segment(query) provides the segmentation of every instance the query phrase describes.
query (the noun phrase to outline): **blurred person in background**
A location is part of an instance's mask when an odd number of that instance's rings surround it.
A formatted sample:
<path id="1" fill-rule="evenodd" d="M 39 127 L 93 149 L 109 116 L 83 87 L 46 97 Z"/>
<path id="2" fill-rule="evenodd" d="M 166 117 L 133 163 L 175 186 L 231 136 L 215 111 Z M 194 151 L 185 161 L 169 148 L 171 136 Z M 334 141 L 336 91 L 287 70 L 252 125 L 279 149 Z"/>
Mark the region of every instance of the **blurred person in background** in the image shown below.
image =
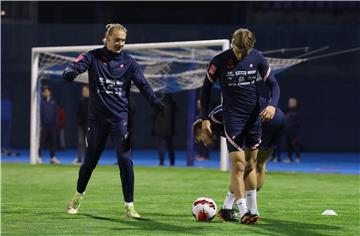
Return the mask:
<path id="1" fill-rule="evenodd" d="M 64 150 L 66 148 L 65 137 L 65 132 L 64 128 L 65 128 L 66 117 L 66 113 L 64 107 L 61 105 L 59 105 L 57 109 L 58 115 L 57 125 L 58 131 L 58 146 L 60 150 Z"/>
<path id="2" fill-rule="evenodd" d="M 175 134 L 175 130 L 176 112 L 178 111 L 177 106 L 170 93 L 165 94 L 159 94 L 158 98 L 159 97 L 165 106 L 163 112 L 156 109 L 152 109 L 152 120 L 153 118 L 152 134 L 157 137 L 158 141 L 159 163 L 160 167 L 164 165 L 165 149 L 168 149 L 168 154 L 170 166 L 175 166 L 175 153 L 173 143 L 173 138 Z"/>
<path id="3" fill-rule="evenodd" d="M 42 91 L 42 97 L 40 105 L 40 122 L 41 126 L 40 137 L 40 141 L 39 156 L 38 163 L 42 163 L 41 156 L 41 150 L 44 146 L 48 146 L 50 153 L 50 164 L 60 164 L 60 162 L 55 155 L 57 143 L 57 119 L 58 115 L 57 110 L 57 106 L 55 101 L 52 97 L 52 93 L 49 87 L 45 86 Z"/>
<path id="4" fill-rule="evenodd" d="M 85 156 L 86 142 L 87 127 L 88 121 L 88 117 L 89 95 L 89 87 L 86 85 L 82 87 L 82 94 L 76 115 L 77 124 L 78 144 L 78 155 L 72 163 L 75 164 L 79 164 L 83 162 Z"/>
<path id="5" fill-rule="evenodd" d="M 285 130 L 285 136 L 286 148 L 288 155 L 288 159 L 283 161 L 286 162 L 293 162 L 294 160 L 292 156 L 293 152 L 295 152 L 295 156 L 296 156 L 295 162 L 300 162 L 300 150 L 301 144 L 299 139 L 301 128 L 301 120 L 298 109 L 298 102 L 296 98 L 293 97 L 288 99 L 288 109 L 285 115 L 286 115 Z"/>

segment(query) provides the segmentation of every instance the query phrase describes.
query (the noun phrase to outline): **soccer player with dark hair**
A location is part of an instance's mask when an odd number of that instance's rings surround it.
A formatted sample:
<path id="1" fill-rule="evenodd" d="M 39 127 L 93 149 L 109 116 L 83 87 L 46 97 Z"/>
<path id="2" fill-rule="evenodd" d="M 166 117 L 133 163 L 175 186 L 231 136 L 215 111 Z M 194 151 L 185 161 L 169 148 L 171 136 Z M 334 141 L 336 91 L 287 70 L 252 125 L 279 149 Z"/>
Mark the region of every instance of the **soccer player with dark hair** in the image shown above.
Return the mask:
<path id="1" fill-rule="evenodd" d="M 211 87 L 216 80 L 219 80 L 221 90 L 223 97 L 223 101 L 222 105 L 223 111 L 224 132 L 227 142 L 230 158 L 232 163 L 230 189 L 232 189 L 241 218 L 241 223 L 248 224 L 256 222 L 259 218 L 258 214 L 249 210 L 245 198 L 245 191 L 256 194 L 256 174 L 255 170 L 256 158 L 261 139 L 261 123 L 260 119 L 265 120 L 272 119 L 275 114 L 275 108 L 278 102 L 280 94 L 280 90 L 278 85 L 265 58 L 258 50 L 254 49 L 255 36 L 250 30 L 241 28 L 235 31 L 232 36 L 231 49 L 225 51 L 217 55 L 211 60 L 201 92 L 202 128 L 211 134 L 211 124 L 208 117 L 209 102 L 211 94 Z M 256 82 L 258 72 L 269 87 L 271 94 L 270 104 L 260 113 L 259 99 Z M 252 198 L 252 204 L 256 207 L 256 196 Z"/>
<path id="2" fill-rule="evenodd" d="M 276 112 L 272 120 L 262 122 L 261 126 L 262 130 L 262 141 L 259 147 L 256 163 L 257 187 L 257 192 L 261 189 L 264 183 L 266 161 L 276 146 L 284 128 L 285 116 L 281 110 L 276 106 Z M 208 146 L 213 144 L 213 140 L 221 136 L 225 137 L 223 122 L 223 113 L 222 106 L 218 105 L 208 116 L 211 126 L 212 134 L 202 129 L 201 120 L 197 120 L 193 125 L 193 131 L 195 142 L 201 142 Z M 219 213 L 220 217 L 227 221 L 234 221 L 235 217 L 232 210 L 235 198 L 230 185 L 229 192 Z M 254 196 L 254 192 L 247 192 L 246 197 L 247 208 L 258 215 L 259 215 L 256 205 L 252 204 L 251 198 Z M 259 98 L 260 110 L 261 111 L 266 108 L 269 102 L 264 98 Z"/>
<path id="3" fill-rule="evenodd" d="M 77 188 L 69 204 L 67 212 L 70 214 L 77 214 L 80 204 L 84 196 L 86 187 L 93 171 L 97 164 L 106 143 L 107 137 L 110 136 L 115 146 L 118 163 L 120 171 L 120 175 L 125 203 L 125 215 L 132 218 L 140 218 L 140 216 L 135 210 L 133 202 L 134 194 L 134 178 L 133 163 L 131 159 L 131 153 L 128 128 L 129 102 L 129 98 L 131 82 L 135 84 L 145 98 L 157 109 L 162 110 L 164 106 L 145 79 L 142 70 L 137 62 L 130 55 L 123 51 L 127 34 L 126 28 L 120 24 L 110 24 L 106 26 L 106 31 L 104 41 L 105 47 L 92 50 L 78 56 L 65 70 L 63 74 L 63 78 L 68 81 L 72 81 L 81 73 L 88 71 L 90 95 L 89 100 L 89 117 L 87 137 L 87 143 L 85 159 L 80 168 L 77 184 Z"/>

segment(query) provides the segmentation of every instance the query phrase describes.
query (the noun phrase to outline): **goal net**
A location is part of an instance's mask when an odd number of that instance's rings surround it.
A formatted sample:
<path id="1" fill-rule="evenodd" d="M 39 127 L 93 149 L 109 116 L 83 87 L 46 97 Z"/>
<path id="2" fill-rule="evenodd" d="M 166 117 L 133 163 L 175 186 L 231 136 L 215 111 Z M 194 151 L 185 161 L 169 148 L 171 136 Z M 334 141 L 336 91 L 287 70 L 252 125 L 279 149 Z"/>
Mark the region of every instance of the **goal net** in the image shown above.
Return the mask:
<path id="1" fill-rule="evenodd" d="M 184 90 L 193 90 L 202 86 L 208 64 L 212 57 L 221 52 L 229 48 L 229 40 L 223 39 L 219 40 L 190 41 L 178 42 L 153 43 L 133 44 L 127 44 L 124 49 L 126 51 L 135 58 L 142 68 L 146 79 L 156 92 L 160 92 L 169 93 Z M 38 151 L 40 144 L 40 90 L 41 80 L 46 79 L 56 79 L 61 80 L 63 71 L 70 62 L 81 53 L 97 48 L 102 47 L 102 45 L 93 45 L 91 46 L 46 47 L 36 48 L 32 48 L 32 71 L 31 94 L 30 155 L 30 163 L 35 164 L 38 157 Z M 293 58 L 294 59 L 271 58 L 267 58 L 273 72 L 277 73 L 287 68 L 303 61 L 303 59 Z M 226 143 L 224 139 L 221 140 L 221 147 L 220 170 L 228 170 L 228 165 Z M 79 76 L 75 81 L 83 83 L 88 83 L 87 71 Z M 132 85 L 131 92 L 138 92 L 136 87 Z"/>
<path id="2" fill-rule="evenodd" d="M 177 42 L 152 43 L 134 44 L 126 44 L 124 50 L 128 52 L 131 56 L 135 58 L 142 68 L 146 79 L 156 92 L 160 92 L 169 93 L 184 90 L 191 90 L 201 87 L 206 71 L 208 64 L 212 57 L 224 50 L 229 48 L 229 40 L 223 39 L 218 40 L 191 41 Z M 38 157 L 38 151 L 40 144 L 40 90 L 41 80 L 47 79 L 56 80 L 61 80 L 64 69 L 70 62 L 80 54 L 93 49 L 103 47 L 103 45 L 94 45 L 90 46 L 49 47 L 32 48 L 32 72 L 31 95 L 30 163 L 35 164 Z M 88 78 L 87 71 L 76 78 L 75 82 L 88 83 Z M 131 92 L 138 92 L 137 86 L 131 86 Z"/>

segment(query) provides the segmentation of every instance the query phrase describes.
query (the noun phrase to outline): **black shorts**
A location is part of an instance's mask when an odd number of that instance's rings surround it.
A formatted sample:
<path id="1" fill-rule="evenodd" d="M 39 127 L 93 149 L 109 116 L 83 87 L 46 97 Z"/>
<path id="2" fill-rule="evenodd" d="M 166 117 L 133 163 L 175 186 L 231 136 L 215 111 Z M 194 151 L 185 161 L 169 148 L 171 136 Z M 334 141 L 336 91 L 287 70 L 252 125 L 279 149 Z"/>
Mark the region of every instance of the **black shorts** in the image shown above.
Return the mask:
<path id="1" fill-rule="evenodd" d="M 276 147 L 277 143 L 278 144 L 283 131 L 285 119 L 285 117 L 283 113 L 280 109 L 276 109 L 275 115 L 274 116 L 272 120 L 262 122 L 261 127 L 262 125 L 262 141 L 259 147 L 259 149 L 263 150 L 264 149 Z"/>
<path id="2" fill-rule="evenodd" d="M 257 149 L 259 145 L 261 142 L 261 122 L 258 116 L 254 117 L 250 117 L 247 121 L 244 121 L 244 124 L 239 134 L 235 136 L 231 136 L 228 134 L 228 130 L 232 130 L 229 127 L 225 125 L 225 136 L 227 141 L 227 145 L 229 153 L 235 151 L 242 151 L 246 146 L 246 148 Z"/>

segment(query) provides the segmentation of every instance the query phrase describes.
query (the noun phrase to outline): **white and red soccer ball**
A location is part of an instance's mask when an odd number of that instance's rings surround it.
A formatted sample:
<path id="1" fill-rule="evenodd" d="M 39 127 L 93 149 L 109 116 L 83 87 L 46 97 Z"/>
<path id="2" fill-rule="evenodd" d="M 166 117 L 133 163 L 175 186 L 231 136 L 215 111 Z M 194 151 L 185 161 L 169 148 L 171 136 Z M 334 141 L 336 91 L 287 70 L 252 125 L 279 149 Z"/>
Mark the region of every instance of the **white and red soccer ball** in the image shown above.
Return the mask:
<path id="1" fill-rule="evenodd" d="M 192 213 L 196 220 L 199 221 L 209 221 L 213 219 L 216 215 L 217 209 L 216 203 L 210 198 L 204 197 L 200 197 L 195 200 L 192 205 Z"/>

